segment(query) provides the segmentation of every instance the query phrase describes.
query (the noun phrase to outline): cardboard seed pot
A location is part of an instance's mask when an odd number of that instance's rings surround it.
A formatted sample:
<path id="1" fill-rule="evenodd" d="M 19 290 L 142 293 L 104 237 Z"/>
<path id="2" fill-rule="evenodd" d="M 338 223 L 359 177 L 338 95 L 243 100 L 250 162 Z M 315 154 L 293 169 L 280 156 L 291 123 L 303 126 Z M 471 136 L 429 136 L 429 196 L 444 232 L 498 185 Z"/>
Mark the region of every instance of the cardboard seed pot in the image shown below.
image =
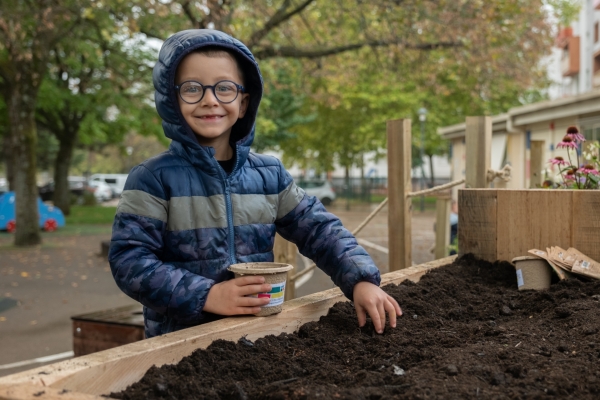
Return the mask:
<path id="1" fill-rule="evenodd" d="M 515 266 L 517 278 L 518 290 L 525 290 L 530 289 L 537 290 L 544 290 L 549 288 L 551 281 L 551 268 L 547 261 L 537 257 L 524 256 L 514 258 L 512 261 Z"/>
<path id="2" fill-rule="evenodd" d="M 261 311 L 254 315 L 259 316 L 265 316 L 281 312 L 284 299 L 287 272 L 293 269 L 292 265 L 281 263 L 258 262 L 254 263 L 247 263 L 233 264 L 228 269 L 233 272 L 236 278 L 243 276 L 251 275 L 264 276 L 265 282 L 271 284 L 271 291 L 267 293 L 259 293 L 249 297 L 266 297 L 271 300 L 267 305 L 262 307 Z"/>

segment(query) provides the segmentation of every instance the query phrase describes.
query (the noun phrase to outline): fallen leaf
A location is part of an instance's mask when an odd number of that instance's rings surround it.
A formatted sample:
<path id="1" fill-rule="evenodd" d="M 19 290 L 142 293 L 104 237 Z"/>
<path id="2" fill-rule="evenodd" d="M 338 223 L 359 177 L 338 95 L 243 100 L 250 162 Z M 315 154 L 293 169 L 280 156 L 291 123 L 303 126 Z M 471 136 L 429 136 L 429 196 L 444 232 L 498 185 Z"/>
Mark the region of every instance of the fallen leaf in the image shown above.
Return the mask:
<path id="1" fill-rule="evenodd" d="M 29 273 L 27 272 L 21 272 L 21 273 L 20 275 L 25 278 L 28 277 L 29 277 Z"/>
<path id="2" fill-rule="evenodd" d="M 5 317 L 0 317 L 0 322 L 3 322 L 7 320 L 7 318 Z"/>

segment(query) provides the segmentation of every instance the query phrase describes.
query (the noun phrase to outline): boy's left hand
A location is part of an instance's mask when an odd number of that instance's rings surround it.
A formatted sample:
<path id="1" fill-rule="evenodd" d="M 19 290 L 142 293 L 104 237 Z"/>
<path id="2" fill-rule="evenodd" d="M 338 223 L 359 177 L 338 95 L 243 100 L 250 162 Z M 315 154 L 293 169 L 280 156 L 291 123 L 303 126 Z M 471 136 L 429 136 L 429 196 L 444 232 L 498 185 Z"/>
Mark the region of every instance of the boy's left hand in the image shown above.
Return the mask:
<path id="1" fill-rule="evenodd" d="M 354 304 L 358 318 L 359 326 L 363 327 L 366 322 L 367 313 L 372 319 L 376 332 L 382 334 L 385 326 L 386 318 L 386 312 L 389 314 L 390 326 L 395 329 L 396 325 L 396 317 L 402 315 L 402 311 L 396 300 L 387 294 L 377 286 L 369 282 L 363 281 L 355 285 L 353 291 Z"/>

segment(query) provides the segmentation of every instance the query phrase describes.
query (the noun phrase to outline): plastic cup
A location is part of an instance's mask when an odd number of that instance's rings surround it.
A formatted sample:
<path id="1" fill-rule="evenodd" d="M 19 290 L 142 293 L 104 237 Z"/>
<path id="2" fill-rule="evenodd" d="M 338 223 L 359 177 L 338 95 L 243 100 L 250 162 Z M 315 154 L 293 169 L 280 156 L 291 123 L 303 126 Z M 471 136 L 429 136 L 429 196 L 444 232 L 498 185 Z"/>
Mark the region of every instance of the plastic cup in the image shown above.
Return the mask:
<path id="1" fill-rule="evenodd" d="M 264 276 L 265 283 L 269 283 L 272 287 L 270 292 L 266 293 L 259 293 L 252 295 L 248 297 L 270 298 L 270 302 L 266 305 L 262 307 L 260 312 L 254 315 L 259 316 L 265 316 L 275 314 L 281 312 L 284 299 L 287 276 L 287 272 L 293 269 L 292 265 L 282 263 L 257 262 L 253 263 L 241 263 L 231 265 L 228 269 L 233 272 L 236 278 L 249 275 L 260 276 Z"/>

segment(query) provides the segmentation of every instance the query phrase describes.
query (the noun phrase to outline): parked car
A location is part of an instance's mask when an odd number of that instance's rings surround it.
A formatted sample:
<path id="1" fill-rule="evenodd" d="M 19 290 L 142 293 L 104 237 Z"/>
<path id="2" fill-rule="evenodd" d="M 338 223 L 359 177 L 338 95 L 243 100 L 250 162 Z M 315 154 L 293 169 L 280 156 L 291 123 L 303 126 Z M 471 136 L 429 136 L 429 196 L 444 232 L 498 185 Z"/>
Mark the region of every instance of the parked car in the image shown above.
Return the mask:
<path id="1" fill-rule="evenodd" d="M 106 183 L 97 179 L 96 181 L 89 181 L 89 190 L 93 192 L 94 196 L 98 202 L 102 202 L 107 201 L 113 198 L 114 193 L 111 187 Z"/>
<path id="2" fill-rule="evenodd" d="M 69 192 L 77 196 L 82 196 L 84 192 L 87 185 L 86 177 L 76 176 L 69 176 L 68 178 Z M 54 181 L 51 181 L 46 184 L 38 187 L 38 191 L 39 195 L 43 201 L 51 201 L 53 198 L 55 187 Z"/>
<path id="3" fill-rule="evenodd" d="M 300 187 L 304 189 L 307 194 L 317 197 L 325 206 L 329 205 L 336 199 L 336 195 L 334 190 L 329 182 L 325 180 L 310 180 L 302 181 L 302 180 L 297 183 Z"/>
<path id="4" fill-rule="evenodd" d="M 37 200 L 39 219 L 39 226 L 46 231 L 55 231 L 57 228 L 65 226 L 65 219 L 61 210 L 56 207 L 43 203 L 39 196 Z M 11 233 L 15 231 L 16 227 L 15 196 L 14 192 L 6 192 L 0 196 L 0 230 L 5 230 Z"/>
<path id="5" fill-rule="evenodd" d="M 125 184 L 128 174 L 93 174 L 90 178 L 90 184 L 93 182 L 98 182 L 102 181 L 109 185 L 112 190 L 114 198 L 120 196 L 124 188 Z"/>

